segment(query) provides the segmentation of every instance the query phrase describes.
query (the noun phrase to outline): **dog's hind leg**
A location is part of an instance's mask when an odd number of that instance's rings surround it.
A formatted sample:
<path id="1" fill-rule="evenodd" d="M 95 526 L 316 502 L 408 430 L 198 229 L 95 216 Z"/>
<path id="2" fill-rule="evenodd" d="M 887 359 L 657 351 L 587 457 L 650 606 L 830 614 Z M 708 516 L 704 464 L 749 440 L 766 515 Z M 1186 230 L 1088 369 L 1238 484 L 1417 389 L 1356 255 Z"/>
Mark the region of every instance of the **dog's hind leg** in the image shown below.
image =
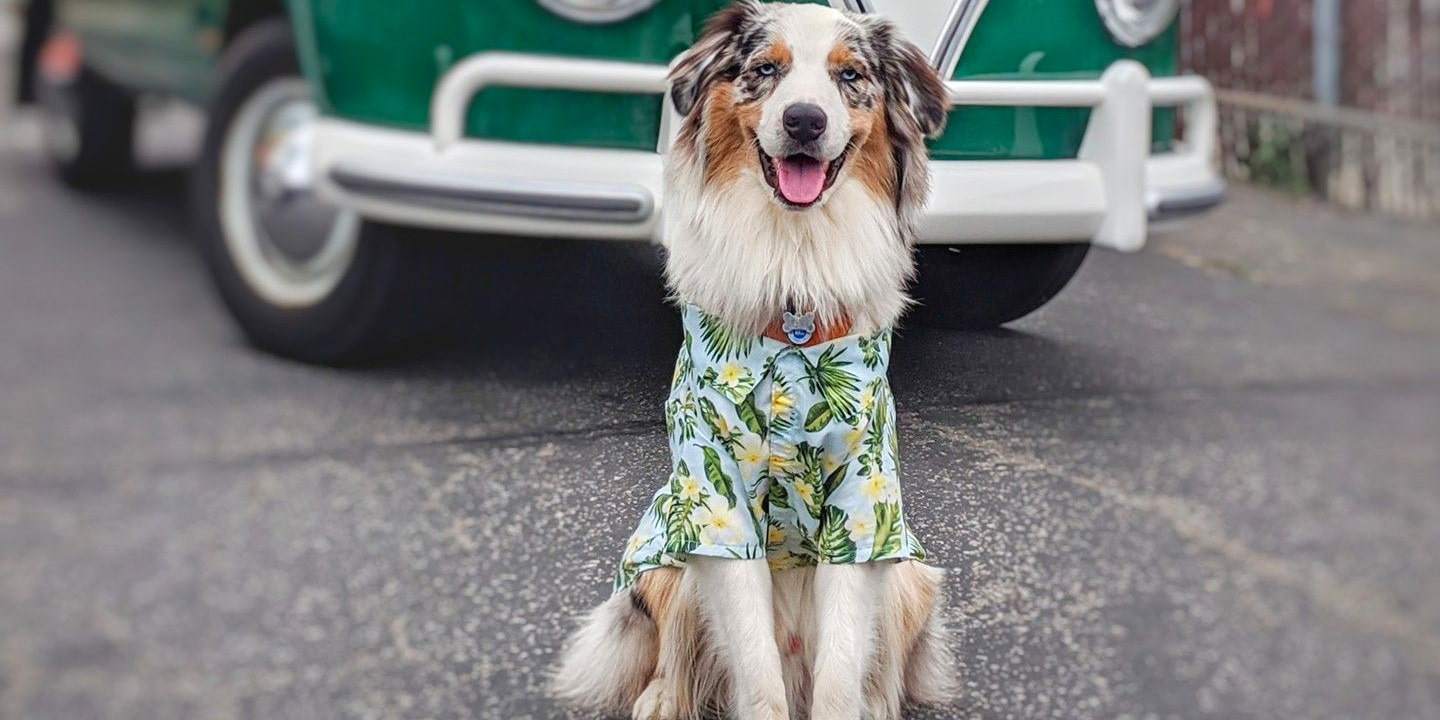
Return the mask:
<path id="1" fill-rule="evenodd" d="M 775 640 L 771 574 L 766 559 L 749 560 L 693 557 L 687 562 L 687 572 L 693 572 L 701 608 L 707 627 L 707 635 L 724 665 L 731 696 L 729 716 L 742 720 L 787 720 L 789 716 L 780 655 Z"/>
<path id="2" fill-rule="evenodd" d="M 814 664 L 811 720 L 860 720 L 864 707 L 864 690 L 873 654 L 877 609 L 884 591 L 884 568 L 869 564 L 822 564 L 816 568 L 814 594 L 817 639 Z"/>

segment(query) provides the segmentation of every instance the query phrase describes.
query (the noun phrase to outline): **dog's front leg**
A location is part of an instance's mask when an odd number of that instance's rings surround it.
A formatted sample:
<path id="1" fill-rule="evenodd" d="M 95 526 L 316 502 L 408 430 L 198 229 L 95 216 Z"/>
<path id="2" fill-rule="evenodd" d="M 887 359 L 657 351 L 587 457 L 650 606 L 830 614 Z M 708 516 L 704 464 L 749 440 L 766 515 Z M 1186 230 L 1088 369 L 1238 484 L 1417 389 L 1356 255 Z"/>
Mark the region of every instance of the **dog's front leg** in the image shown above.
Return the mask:
<path id="1" fill-rule="evenodd" d="M 876 614 L 884 576 L 871 564 L 822 564 L 816 568 L 814 591 L 817 640 L 813 676 L 812 710 L 809 720 L 859 720 L 864 706 L 863 698 L 866 676 L 874 649 Z"/>
<path id="2" fill-rule="evenodd" d="M 781 660 L 775 640 L 771 576 L 767 561 L 763 559 L 748 560 L 693 557 L 687 562 L 687 570 L 695 573 L 700 602 L 712 638 L 725 666 L 730 681 L 732 715 L 739 720 L 787 720 L 788 712 Z"/>

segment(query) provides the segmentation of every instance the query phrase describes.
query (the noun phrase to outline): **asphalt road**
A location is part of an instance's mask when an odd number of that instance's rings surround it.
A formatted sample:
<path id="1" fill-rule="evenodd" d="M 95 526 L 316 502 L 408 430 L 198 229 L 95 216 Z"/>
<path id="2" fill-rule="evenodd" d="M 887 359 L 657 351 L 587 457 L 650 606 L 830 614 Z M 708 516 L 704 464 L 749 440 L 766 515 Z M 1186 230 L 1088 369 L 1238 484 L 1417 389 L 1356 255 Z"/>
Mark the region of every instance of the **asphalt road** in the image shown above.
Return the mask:
<path id="1" fill-rule="evenodd" d="M 0 719 L 552 718 L 565 715 L 543 695 L 543 674 L 574 615 L 602 599 L 624 538 L 667 466 L 660 409 L 678 335 L 646 250 L 620 245 L 470 240 L 463 261 L 474 279 L 465 324 L 446 347 L 385 366 L 337 371 L 296 365 L 248 350 L 213 297 L 188 237 L 179 174 L 151 172 L 125 191 L 97 198 L 59 190 L 29 146 L 0 134 L 0 713 Z M 1131 257 L 1096 251 L 1068 291 L 1047 309 L 1007 330 L 974 335 L 907 328 L 896 343 L 893 380 L 899 405 L 907 504 L 915 528 L 949 574 L 950 608 L 965 697 L 923 718 L 1438 718 L 1440 713 L 1440 238 L 1437 228 L 1342 214 L 1281 196 L 1242 189 L 1222 212 Z"/>

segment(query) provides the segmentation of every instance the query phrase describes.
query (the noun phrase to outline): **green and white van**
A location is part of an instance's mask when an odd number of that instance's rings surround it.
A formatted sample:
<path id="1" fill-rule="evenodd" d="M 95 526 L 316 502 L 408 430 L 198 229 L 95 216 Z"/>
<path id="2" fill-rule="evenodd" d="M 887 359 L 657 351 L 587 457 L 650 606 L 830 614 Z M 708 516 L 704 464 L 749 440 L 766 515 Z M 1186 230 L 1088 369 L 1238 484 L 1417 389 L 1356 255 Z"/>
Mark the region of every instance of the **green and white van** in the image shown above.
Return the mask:
<path id="1" fill-rule="evenodd" d="M 67 182 L 93 187 L 113 180 L 129 161 L 137 92 L 183 97 L 206 109 L 208 133 L 194 172 L 194 200 L 211 269 L 230 310 L 256 344 L 281 354 L 321 362 L 344 361 L 424 328 L 422 313 L 411 312 L 444 270 L 444 252 L 405 228 L 466 230 L 474 243 L 494 234 L 654 242 L 663 208 L 662 165 L 675 119 L 663 96 L 667 63 L 688 45 L 722 0 L 288 0 L 57 0 L 55 30 L 38 63 L 54 162 Z M 1216 111 L 1210 86 L 1200 77 L 1176 75 L 1175 0 L 830 0 L 840 8 L 891 16 L 948 79 L 953 110 L 945 134 L 930 144 L 934 185 L 921 231 L 919 297 L 931 322 L 964 327 L 999 326 L 1039 308 L 1065 286 L 1092 244 L 1129 252 L 1141 248 L 1153 224 L 1205 210 L 1222 200 L 1224 186 L 1211 167 Z"/>

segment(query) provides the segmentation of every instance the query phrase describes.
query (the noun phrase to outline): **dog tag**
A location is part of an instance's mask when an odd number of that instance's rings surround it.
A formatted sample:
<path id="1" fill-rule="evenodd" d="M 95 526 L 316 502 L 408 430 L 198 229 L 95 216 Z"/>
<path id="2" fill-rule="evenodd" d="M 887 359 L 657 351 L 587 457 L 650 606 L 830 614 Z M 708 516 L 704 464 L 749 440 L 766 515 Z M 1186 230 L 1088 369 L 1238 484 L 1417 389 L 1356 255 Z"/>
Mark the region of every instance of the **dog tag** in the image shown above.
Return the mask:
<path id="1" fill-rule="evenodd" d="M 815 328 L 815 322 L 813 313 L 795 314 L 787 311 L 783 312 L 782 331 L 792 344 L 803 345 L 809 341 L 813 335 Z"/>

